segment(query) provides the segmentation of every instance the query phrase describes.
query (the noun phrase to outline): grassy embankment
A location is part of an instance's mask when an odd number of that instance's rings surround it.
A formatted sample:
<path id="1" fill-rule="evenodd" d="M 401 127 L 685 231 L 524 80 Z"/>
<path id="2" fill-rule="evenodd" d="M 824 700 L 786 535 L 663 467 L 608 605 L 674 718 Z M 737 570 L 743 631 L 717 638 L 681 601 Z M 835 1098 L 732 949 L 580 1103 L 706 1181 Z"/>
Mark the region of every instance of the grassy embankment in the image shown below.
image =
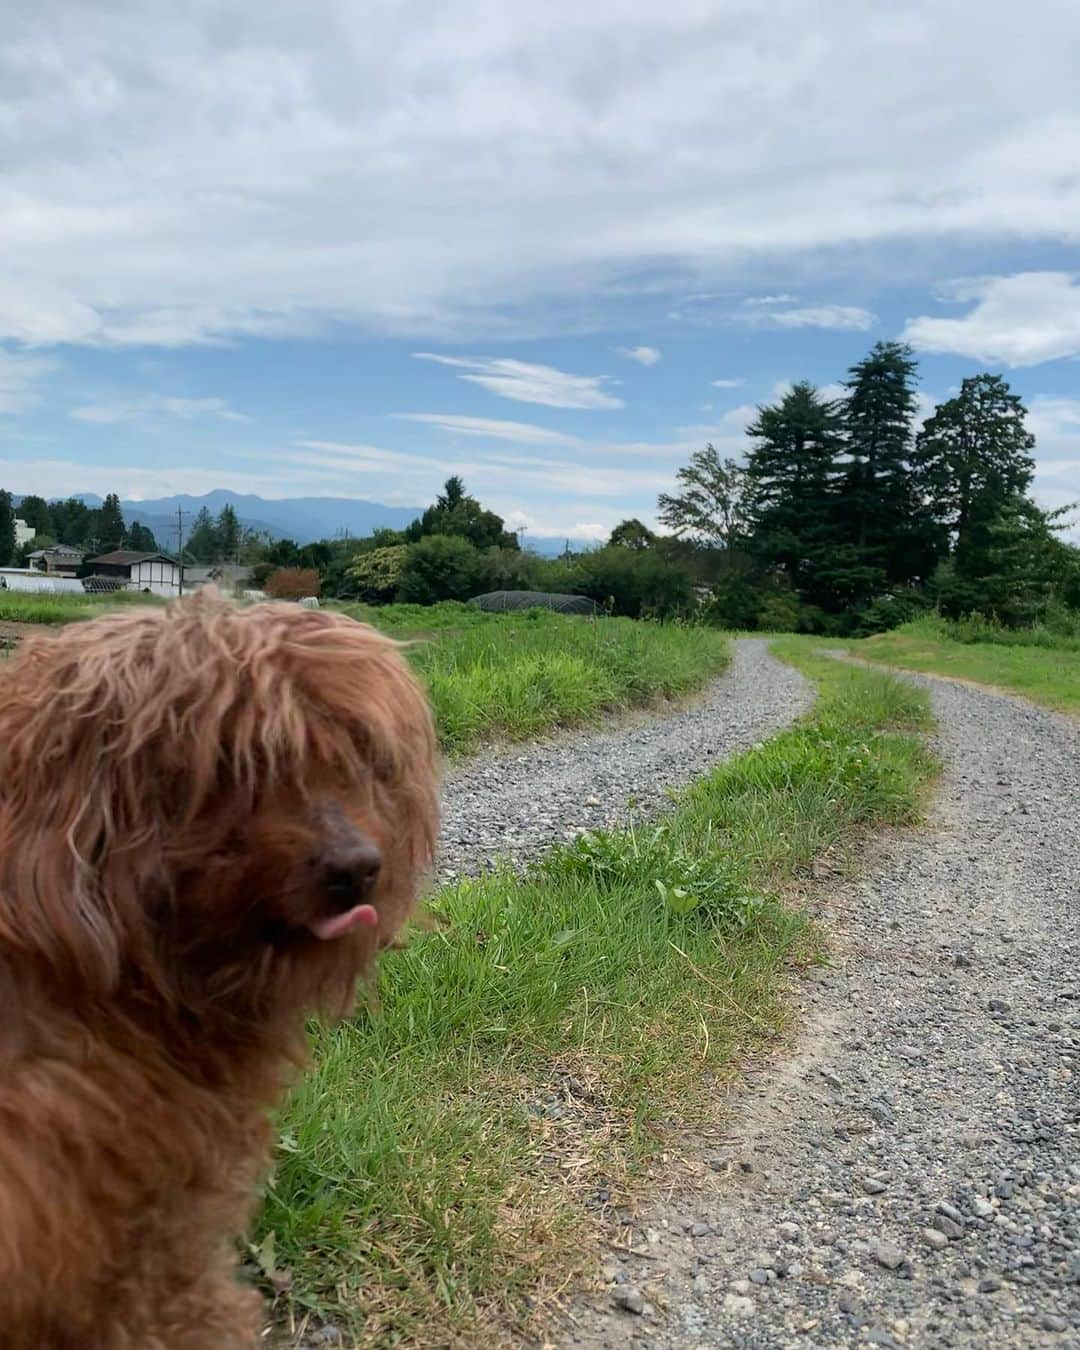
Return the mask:
<path id="1" fill-rule="evenodd" d="M 848 650 L 862 658 L 906 669 L 958 678 L 1013 692 L 1058 711 L 1080 715 L 1080 636 L 1041 627 L 1013 631 L 975 620 L 956 623 L 929 617 L 875 637 L 848 644 Z"/>
<path id="2" fill-rule="evenodd" d="M 816 958 L 817 941 L 798 907 L 799 890 L 817 856 L 844 853 L 872 828 L 914 821 L 933 765 L 919 733 L 929 721 L 925 697 L 893 679 L 818 658 L 807 640 L 782 639 L 779 650 L 819 682 L 822 697 L 805 721 L 718 769 L 682 794 L 660 826 L 592 835 L 554 851 L 523 880 L 505 875 L 445 887 L 430 903 L 437 924 L 381 963 L 377 1007 L 315 1037 L 315 1068 L 298 1088 L 281 1122 L 282 1145 L 254 1248 L 265 1270 L 288 1271 L 290 1310 L 328 1315 L 359 1344 L 492 1344 L 499 1328 L 521 1328 L 539 1301 L 583 1268 L 595 1237 L 597 1196 L 623 1193 L 670 1137 L 671 1126 L 708 1122 L 747 1050 L 776 1040 L 789 1022 L 784 990 L 792 968 Z"/>

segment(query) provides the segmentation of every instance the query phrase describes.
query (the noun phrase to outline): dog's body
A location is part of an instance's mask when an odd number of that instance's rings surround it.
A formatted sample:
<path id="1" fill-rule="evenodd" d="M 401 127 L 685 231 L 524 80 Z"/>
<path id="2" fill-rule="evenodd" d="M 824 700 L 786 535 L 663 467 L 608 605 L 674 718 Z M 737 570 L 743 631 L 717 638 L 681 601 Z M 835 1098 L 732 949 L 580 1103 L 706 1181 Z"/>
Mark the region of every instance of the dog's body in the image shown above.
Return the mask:
<path id="1" fill-rule="evenodd" d="M 253 1345 L 260 1300 L 234 1282 L 235 1240 L 245 1229 L 271 1142 L 267 1114 L 305 1054 L 304 1017 L 315 1009 L 338 1016 L 350 1007 L 357 978 L 400 927 L 431 857 L 436 825 L 434 742 L 427 705 L 392 642 L 340 616 L 279 605 L 238 610 L 213 599 L 98 620 L 29 644 L 0 673 L 0 1344 L 15 1350 L 236 1350 Z"/>

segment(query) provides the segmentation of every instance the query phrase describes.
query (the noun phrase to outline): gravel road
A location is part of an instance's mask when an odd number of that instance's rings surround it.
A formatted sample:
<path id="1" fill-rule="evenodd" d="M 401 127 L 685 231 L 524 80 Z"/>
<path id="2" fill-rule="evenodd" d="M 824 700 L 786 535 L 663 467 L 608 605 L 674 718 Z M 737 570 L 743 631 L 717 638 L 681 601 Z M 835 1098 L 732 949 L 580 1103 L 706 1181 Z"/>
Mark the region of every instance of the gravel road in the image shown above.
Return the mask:
<path id="1" fill-rule="evenodd" d="M 925 830 L 892 835 L 875 843 L 859 880 L 826 890 L 822 902 L 838 939 L 834 965 L 802 989 L 806 1029 L 793 1054 L 753 1073 L 723 1134 L 700 1149 L 701 1180 L 672 1189 L 637 1213 L 633 1242 L 651 1258 L 608 1254 L 600 1291 L 575 1305 L 557 1343 L 566 1350 L 641 1347 L 978 1346 L 1080 1346 L 1080 724 L 1000 696 L 943 681 L 926 681 L 932 689 L 946 771 Z"/>
<path id="2" fill-rule="evenodd" d="M 481 871 L 502 855 L 519 865 L 584 828 L 612 824 L 634 813 L 655 814 L 668 803 L 668 790 L 687 783 L 721 760 L 746 749 L 793 721 L 813 702 L 813 689 L 801 675 L 770 657 L 764 640 L 748 639 L 733 643 L 733 658 L 728 670 L 689 706 L 662 715 L 642 713 L 620 719 L 617 725 L 603 730 L 565 733 L 548 741 L 499 751 L 451 769 L 444 787 L 440 873 Z"/>

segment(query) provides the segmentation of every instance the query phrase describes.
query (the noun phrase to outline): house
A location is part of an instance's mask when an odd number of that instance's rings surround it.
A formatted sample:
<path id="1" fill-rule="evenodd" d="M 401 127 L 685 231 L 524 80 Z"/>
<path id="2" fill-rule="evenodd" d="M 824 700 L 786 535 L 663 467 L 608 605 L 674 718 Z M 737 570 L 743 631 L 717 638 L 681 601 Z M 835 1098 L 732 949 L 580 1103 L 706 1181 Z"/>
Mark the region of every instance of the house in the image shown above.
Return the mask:
<path id="1" fill-rule="evenodd" d="M 24 520 L 17 516 L 14 518 L 15 544 L 17 549 L 21 549 L 24 545 L 30 543 L 35 537 L 37 531 Z"/>
<path id="2" fill-rule="evenodd" d="M 52 575 L 75 577 L 84 560 L 84 552 L 65 544 L 57 544 L 46 548 L 35 550 L 28 555 L 29 565 L 36 570 Z"/>
<path id="3" fill-rule="evenodd" d="M 151 553 L 128 550 L 118 550 L 86 560 L 84 582 L 86 591 L 121 590 L 144 592 L 167 597 L 181 594 L 183 580 L 181 567 L 177 561 L 162 553 Z"/>

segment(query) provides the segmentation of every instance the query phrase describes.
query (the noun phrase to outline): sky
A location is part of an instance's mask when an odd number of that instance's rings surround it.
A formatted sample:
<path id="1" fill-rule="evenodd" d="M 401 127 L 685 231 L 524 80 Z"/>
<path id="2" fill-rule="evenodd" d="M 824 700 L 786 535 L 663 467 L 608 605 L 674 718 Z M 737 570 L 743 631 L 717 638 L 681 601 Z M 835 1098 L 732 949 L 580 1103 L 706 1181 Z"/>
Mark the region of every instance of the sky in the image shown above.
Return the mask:
<path id="1" fill-rule="evenodd" d="M 653 523 L 657 495 L 706 441 L 738 456 L 753 409 L 804 377 L 831 390 L 876 341 L 901 338 L 917 350 L 924 411 L 982 369 L 1003 373 L 1026 403 L 1038 442 L 1035 497 L 1052 508 L 1080 498 L 1080 10 L 1057 0 L 893 0 L 885 6 L 858 0 L 591 0 L 516 7 L 483 0 L 270 3 L 230 0 L 7 0 L 0 56 L 0 487 L 49 495 L 88 491 L 139 498 L 223 488 L 269 496 L 334 495 L 422 506 L 451 472 L 525 534 L 597 537 L 631 514 Z"/>

